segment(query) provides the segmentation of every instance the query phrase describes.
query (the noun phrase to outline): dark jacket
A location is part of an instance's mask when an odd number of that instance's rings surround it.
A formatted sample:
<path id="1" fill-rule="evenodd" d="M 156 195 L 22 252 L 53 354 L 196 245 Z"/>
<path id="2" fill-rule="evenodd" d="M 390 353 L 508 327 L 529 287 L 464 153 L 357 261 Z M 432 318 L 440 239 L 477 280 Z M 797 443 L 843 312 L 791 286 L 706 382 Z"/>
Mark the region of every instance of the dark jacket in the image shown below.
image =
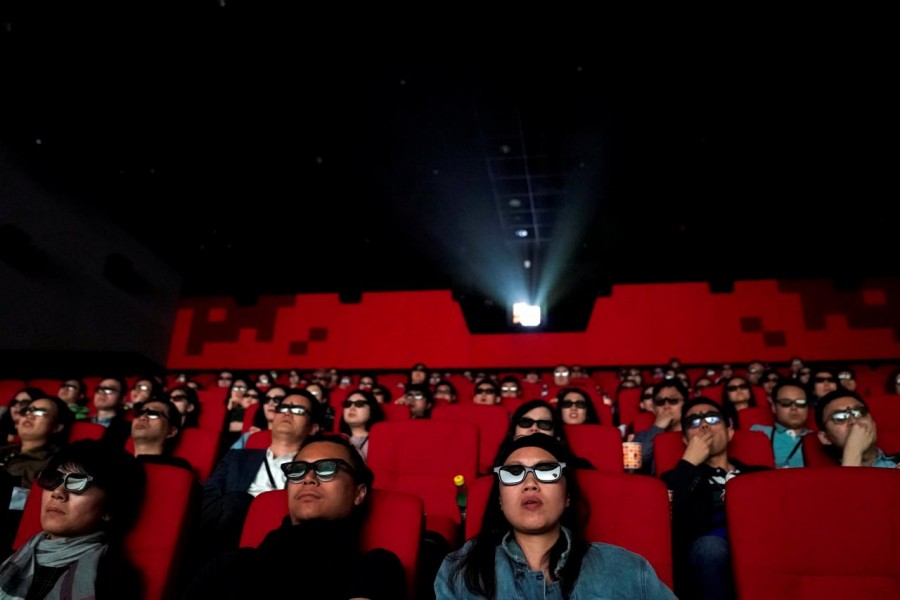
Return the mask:
<path id="1" fill-rule="evenodd" d="M 223 555 L 206 565 L 191 582 L 183 598 L 234 600 L 256 597 L 280 598 L 301 596 L 321 600 L 333 600 L 362 597 L 378 600 L 401 600 L 406 597 L 406 579 L 402 564 L 395 554 L 380 548 L 364 552 L 359 549 L 359 525 L 355 520 L 315 521 L 294 525 L 286 518 L 282 526 L 268 534 L 258 548 L 243 548 Z"/>

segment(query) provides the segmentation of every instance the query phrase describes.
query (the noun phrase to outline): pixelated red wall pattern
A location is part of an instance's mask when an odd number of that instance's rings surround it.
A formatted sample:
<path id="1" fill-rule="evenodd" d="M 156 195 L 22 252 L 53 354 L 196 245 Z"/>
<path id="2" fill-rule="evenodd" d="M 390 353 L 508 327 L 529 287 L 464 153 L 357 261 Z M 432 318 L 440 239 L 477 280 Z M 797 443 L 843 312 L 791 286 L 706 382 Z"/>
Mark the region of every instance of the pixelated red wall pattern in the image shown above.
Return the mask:
<path id="1" fill-rule="evenodd" d="M 616 285 L 611 296 L 597 299 L 586 331 L 574 333 L 469 334 L 461 309 L 448 291 L 382 292 L 364 293 L 360 303 L 342 304 L 336 294 L 309 294 L 261 298 L 256 306 L 238 306 L 230 298 L 193 298 L 180 302 L 167 366 L 172 369 L 214 369 L 229 365 L 247 368 L 313 368 L 326 365 L 349 369 L 405 369 L 417 361 L 444 368 L 523 366 L 547 366 L 563 362 L 588 365 L 661 364 L 674 355 L 689 363 L 768 361 L 785 361 L 796 354 L 807 360 L 888 360 L 900 358 L 900 278 L 865 282 L 859 291 L 836 291 L 829 280 L 783 282 L 772 280 L 736 282 L 733 293 L 712 295 L 706 283 Z"/>

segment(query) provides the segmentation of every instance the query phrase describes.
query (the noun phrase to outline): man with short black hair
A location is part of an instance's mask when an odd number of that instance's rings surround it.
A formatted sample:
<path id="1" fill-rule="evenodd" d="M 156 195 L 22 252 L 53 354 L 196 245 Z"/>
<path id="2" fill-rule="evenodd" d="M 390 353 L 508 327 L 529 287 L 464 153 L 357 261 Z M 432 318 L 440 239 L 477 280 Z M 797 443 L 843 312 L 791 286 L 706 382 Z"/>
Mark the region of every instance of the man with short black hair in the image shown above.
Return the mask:
<path id="1" fill-rule="evenodd" d="M 94 423 L 102 424 L 107 430 L 102 439 L 120 448 L 124 448 L 125 443 L 130 433 L 130 425 L 125 417 L 125 408 L 124 404 L 127 391 L 126 381 L 120 376 L 104 377 L 96 388 L 93 401 L 96 412 L 89 420 Z"/>
<path id="2" fill-rule="evenodd" d="M 877 445 L 877 427 L 863 398 L 855 392 L 840 388 L 820 398 L 815 410 L 815 416 L 818 428 L 818 438 L 830 455 L 843 466 L 864 466 L 890 468 L 897 468 L 900 463 L 900 455 L 886 455 Z"/>
<path id="3" fill-rule="evenodd" d="M 805 466 L 802 448 L 803 438 L 812 432 L 804 426 L 807 423 L 810 405 L 805 388 L 795 380 L 787 379 L 777 383 L 772 390 L 771 408 L 774 415 L 774 426 L 755 424 L 750 427 L 751 431 L 763 431 L 772 442 L 776 468 L 792 468 Z"/>
<path id="4" fill-rule="evenodd" d="M 280 466 L 291 461 L 307 437 L 318 431 L 319 403 L 313 394 L 303 389 L 289 389 L 277 407 L 271 430 L 271 445 L 266 449 L 247 449 L 229 450 L 204 484 L 203 501 L 201 511 L 201 535 L 205 537 L 204 542 L 210 542 L 209 552 L 214 553 L 236 547 L 246 514 L 253 497 L 264 491 L 284 488 L 286 480 Z"/>
<path id="5" fill-rule="evenodd" d="M 407 597 L 405 571 L 396 555 L 384 549 L 362 551 L 360 535 L 366 512 L 368 494 L 374 475 L 344 435 L 313 435 L 306 440 L 295 458 L 281 467 L 287 479 L 288 514 L 279 528 L 270 532 L 256 549 L 246 548 L 224 555 L 201 571 L 190 586 L 186 598 L 242 599 L 249 597 L 278 597 L 297 594 L 299 586 L 300 596 L 322 600 L 357 598 L 395 600 Z M 290 564 L 285 568 L 297 570 L 292 576 L 280 576 L 269 567 L 287 559 Z"/>
<path id="6" fill-rule="evenodd" d="M 654 456 L 654 440 L 661 433 L 665 431 L 681 431 L 681 425 L 682 407 L 689 394 L 688 390 L 678 378 L 662 380 L 653 386 L 653 412 L 655 416 L 655 422 L 649 429 L 633 434 L 631 441 L 640 443 L 642 456 L 641 473 L 656 475 L 656 470 Z"/>
<path id="7" fill-rule="evenodd" d="M 144 462 L 173 465 L 193 471 L 192 465 L 183 458 L 173 455 L 173 450 L 179 439 L 181 432 L 181 415 L 178 409 L 173 403 L 166 400 L 151 400 L 134 405 L 131 436 L 134 444 L 134 455 Z"/>
<path id="8" fill-rule="evenodd" d="M 735 476 L 767 468 L 746 465 L 728 455 L 728 445 L 734 434 L 733 426 L 724 413 L 721 405 L 710 399 L 699 397 L 687 401 L 682 408 L 682 436 L 686 446 L 683 456 L 674 469 L 662 474 L 661 478 L 671 492 L 672 508 L 673 555 L 675 559 L 675 582 L 677 596 L 687 598 L 718 599 L 734 597 L 734 593 L 726 526 L 725 495 L 727 482 Z"/>

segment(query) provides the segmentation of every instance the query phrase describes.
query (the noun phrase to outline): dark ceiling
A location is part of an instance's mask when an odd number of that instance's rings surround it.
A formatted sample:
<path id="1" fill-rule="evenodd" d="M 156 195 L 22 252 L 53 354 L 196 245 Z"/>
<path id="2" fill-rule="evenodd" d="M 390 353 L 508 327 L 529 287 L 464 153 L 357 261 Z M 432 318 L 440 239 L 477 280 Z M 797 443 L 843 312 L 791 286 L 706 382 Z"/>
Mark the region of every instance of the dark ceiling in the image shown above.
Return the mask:
<path id="1" fill-rule="evenodd" d="M 248 4 L 222 1 L 170 9 L 158 4 L 97 16 L 36 18 L 11 12 L 1 16 L 3 136 L 17 166 L 39 178 L 51 189 L 105 212 L 182 274 L 187 295 L 478 287 L 504 269 L 515 271 L 534 287 L 551 275 L 601 293 L 614 283 L 801 277 L 846 277 L 900 274 L 895 247 L 897 97 L 895 53 L 878 33 L 864 29 L 813 30 L 796 21 L 738 31 L 729 24 L 710 29 L 689 15 L 620 24 L 564 11 L 523 16 L 524 24 L 467 15 L 465 19 L 412 13 L 341 16 L 299 8 L 289 15 L 263 15 Z"/>

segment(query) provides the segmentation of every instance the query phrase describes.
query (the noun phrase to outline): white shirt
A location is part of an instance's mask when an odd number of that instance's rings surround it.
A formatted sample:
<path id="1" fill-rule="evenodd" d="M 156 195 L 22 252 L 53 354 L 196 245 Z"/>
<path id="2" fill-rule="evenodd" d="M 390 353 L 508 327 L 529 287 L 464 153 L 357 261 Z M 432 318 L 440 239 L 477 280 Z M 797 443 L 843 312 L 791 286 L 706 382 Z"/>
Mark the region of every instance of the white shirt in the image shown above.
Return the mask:
<path id="1" fill-rule="evenodd" d="M 263 492 L 278 489 L 283 489 L 286 485 L 286 477 L 281 469 L 281 465 L 285 463 L 290 462 L 294 459 L 295 454 L 288 454 L 275 458 L 271 448 L 266 450 L 265 460 L 261 465 L 257 474 L 247 491 L 254 497 Z M 271 480 L 269 475 L 271 471 Z"/>

